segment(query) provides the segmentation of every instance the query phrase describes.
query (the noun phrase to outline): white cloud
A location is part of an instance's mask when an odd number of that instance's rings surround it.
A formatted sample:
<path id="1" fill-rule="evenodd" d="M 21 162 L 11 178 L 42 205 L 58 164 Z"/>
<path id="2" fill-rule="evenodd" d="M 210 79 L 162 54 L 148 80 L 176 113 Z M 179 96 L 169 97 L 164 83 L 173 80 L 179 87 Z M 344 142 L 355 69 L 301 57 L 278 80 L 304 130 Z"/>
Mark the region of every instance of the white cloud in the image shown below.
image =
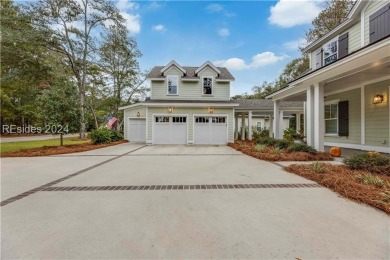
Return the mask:
<path id="1" fill-rule="evenodd" d="M 287 58 L 289 57 L 286 55 L 279 55 L 281 56 L 276 55 L 272 52 L 264 52 L 254 55 L 251 59 L 251 61 L 248 65 L 243 59 L 237 58 L 232 58 L 225 60 L 218 60 L 213 62 L 215 65 L 220 66 L 226 67 L 229 69 L 234 70 L 255 69 L 269 65 L 274 64 Z"/>
<path id="2" fill-rule="evenodd" d="M 153 25 L 152 28 L 153 30 L 161 32 L 165 32 L 167 30 L 165 26 L 166 25 L 160 24 L 156 25 Z"/>
<path id="3" fill-rule="evenodd" d="M 121 0 L 119 0 L 116 5 L 116 6 L 120 11 L 133 10 L 137 10 L 139 8 L 139 4 L 131 1 Z"/>
<path id="4" fill-rule="evenodd" d="M 225 28 L 222 28 L 218 30 L 218 35 L 222 37 L 226 37 L 230 35 L 230 33 L 229 29 Z"/>
<path id="5" fill-rule="evenodd" d="M 307 24 L 311 23 L 321 10 L 321 5 L 322 1 L 308 0 L 279 0 L 275 5 L 270 8 L 270 15 L 268 18 L 269 23 L 285 28 L 293 27 L 298 25 Z"/>
<path id="6" fill-rule="evenodd" d="M 235 16 L 235 14 L 226 10 L 223 5 L 219 4 L 210 4 L 204 9 L 209 13 L 221 13 L 225 15 L 226 16 L 230 17 Z"/>
<path id="7" fill-rule="evenodd" d="M 307 44 L 307 42 L 305 38 L 299 38 L 299 39 L 291 41 L 285 42 L 283 45 L 286 49 L 295 51 L 299 50 L 299 47 L 305 47 Z"/>
<path id="8" fill-rule="evenodd" d="M 122 17 L 125 19 L 126 19 L 126 27 L 130 33 L 136 34 L 140 32 L 141 28 L 140 15 L 137 14 L 135 15 L 130 14 L 125 12 L 121 12 Z"/>
<path id="9" fill-rule="evenodd" d="M 161 5 L 163 4 L 161 4 L 156 1 L 154 1 L 150 3 L 148 7 L 148 8 L 153 9 L 158 9 L 163 6 Z"/>

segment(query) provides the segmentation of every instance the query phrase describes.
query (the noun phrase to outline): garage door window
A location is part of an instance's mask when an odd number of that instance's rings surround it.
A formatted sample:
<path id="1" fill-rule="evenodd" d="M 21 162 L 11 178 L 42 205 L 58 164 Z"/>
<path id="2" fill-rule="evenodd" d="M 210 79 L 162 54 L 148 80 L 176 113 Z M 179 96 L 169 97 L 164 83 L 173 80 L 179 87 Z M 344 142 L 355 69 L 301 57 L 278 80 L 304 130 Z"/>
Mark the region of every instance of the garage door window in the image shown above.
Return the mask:
<path id="1" fill-rule="evenodd" d="M 154 122 L 159 123 L 168 123 L 169 121 L 169 117 L 165 117 L 161 116 L 162 117 L 156 117 L 156 121 Z"/>
<path id="2" fill-rule="evenodd" d="M 212 123 L 218 123 L 216 124 L 221 123 L 225 123 L 226 122 L 226 118 L 224 117 L 212 117 Z"/>
<path id="3" fill-rule="evenodd" d="M 186 117 L 173 117 L 173 123 L 186 123 Z"/>
<path id="4" fill-rule="evenodd" d="M 207 117 L 196 117 L 195 122 L 198 123 L 208 123 L 209 122 L 209 118 Z"/>

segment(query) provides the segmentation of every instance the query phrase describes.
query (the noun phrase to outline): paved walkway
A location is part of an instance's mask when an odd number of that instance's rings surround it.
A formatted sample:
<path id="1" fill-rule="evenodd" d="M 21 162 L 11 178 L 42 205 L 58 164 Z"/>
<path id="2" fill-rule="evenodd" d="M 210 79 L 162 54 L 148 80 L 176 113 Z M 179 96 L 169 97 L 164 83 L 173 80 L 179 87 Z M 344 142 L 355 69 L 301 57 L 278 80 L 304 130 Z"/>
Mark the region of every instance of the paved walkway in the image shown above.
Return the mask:
<path id="1" fill-rule="evenodd" d="M 34 158 L 1 158 L 2 167 L 1 213 L 2 221 L 2 258 L 48 258 L 52 259 L 75 258 L 249 258 L 326 259 L 330 258 L 353 259 L 386 259 L 390 257 L 388 216 L 372 208 L 343 199 L 327 189 L 320 187 L 313 182 L 283 171 L 279 166 L 244 155 L 228 147 L 220 146 L 147 146 L 132 144 L 124 144 L 116 146 L 77 154 Z"/>

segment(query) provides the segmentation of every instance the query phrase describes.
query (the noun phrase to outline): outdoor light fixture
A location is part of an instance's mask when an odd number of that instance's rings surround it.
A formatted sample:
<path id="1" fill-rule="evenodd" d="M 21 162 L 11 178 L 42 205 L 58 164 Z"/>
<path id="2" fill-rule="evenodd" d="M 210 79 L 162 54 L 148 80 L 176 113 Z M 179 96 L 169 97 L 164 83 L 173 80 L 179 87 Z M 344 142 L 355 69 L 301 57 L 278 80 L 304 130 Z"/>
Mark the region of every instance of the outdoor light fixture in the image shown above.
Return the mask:
<path id="1" fill-rule="evenodd" d="M 373 104 L 379 104 L 383 102 L 384 100 L 384 96 L 382 94 L 378 94 L 374 96 L 373 100 Z"/>
<path id="2" fill-rule="evenodd" d="M 214 111 L 212 107 L 209 108 L 209 112 L 211 115 Z"/>
<path id="3" fill-rule="evenodd" d="M 140 112 L 137 112 L 137 117 L 140 117 Z"/>
<path id="4" fill-rule="evenodd" d="M 169 113 L 172 113 L 173 109 L 172 107 L 169 107 L 168 110 Z"/>

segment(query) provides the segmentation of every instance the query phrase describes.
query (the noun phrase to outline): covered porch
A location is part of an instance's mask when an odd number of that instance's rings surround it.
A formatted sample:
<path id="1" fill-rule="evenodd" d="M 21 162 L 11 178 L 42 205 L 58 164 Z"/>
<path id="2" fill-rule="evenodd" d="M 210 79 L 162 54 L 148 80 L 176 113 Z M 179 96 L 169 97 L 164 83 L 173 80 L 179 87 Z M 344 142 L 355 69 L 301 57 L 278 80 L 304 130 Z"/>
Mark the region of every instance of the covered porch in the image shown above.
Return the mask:
<path id="1" fill-rule="evenodd" d="M 252 140 L 253 136 L 253 127 L 261 130 L 265 129 L 269 130 L 270 137 L 275 137 L 274 130 L 275 132 L 274 122 L 276 117 L 281 127 L 277 128 L 279 132 L 278 135 L 283 135 L 283 130 L 289 127 L 289 119 L 295 117 L 297 122 L 301 122 L 301 118 L 303 117 L 304 109 L 303 102 L 281 102 L 280 106 L 281 108 L 277 114 L 274 114 L 273 102 L 271 100 L 261 99 L 243 99 L 234 101 L 240 105 L 235 108 L 234 115 L 235 120 L 234 127 L 234 132 L 235 140 Z M 295 128 L 297 132 L 301 132 L 301 124 L 297 123 Z"/>
<path id="2" fill-rule="evenodd" d="M 274 115 L 281 112 L 281 103 L 287 101 L 301 101 L 305 103 L 304 131 L 308 145 L 312 146 L 319 151 L 324 151 L 325 146 L 338 146 L 351 149 L 366 150 L 390 153 L 390 108 L 389 104 L 390 82 L 390 46 L 388 39 L 351 54 L 335 62 L 317 70 L 312 71 L 290 83 L 289 86 L 268 96 L 274 102 Z M 274 120 L 274 129 L 281 129 L 279 120 Z M 275 138 L 283 138 L 279 131 L 275 130 L 274 134 Z"/>

